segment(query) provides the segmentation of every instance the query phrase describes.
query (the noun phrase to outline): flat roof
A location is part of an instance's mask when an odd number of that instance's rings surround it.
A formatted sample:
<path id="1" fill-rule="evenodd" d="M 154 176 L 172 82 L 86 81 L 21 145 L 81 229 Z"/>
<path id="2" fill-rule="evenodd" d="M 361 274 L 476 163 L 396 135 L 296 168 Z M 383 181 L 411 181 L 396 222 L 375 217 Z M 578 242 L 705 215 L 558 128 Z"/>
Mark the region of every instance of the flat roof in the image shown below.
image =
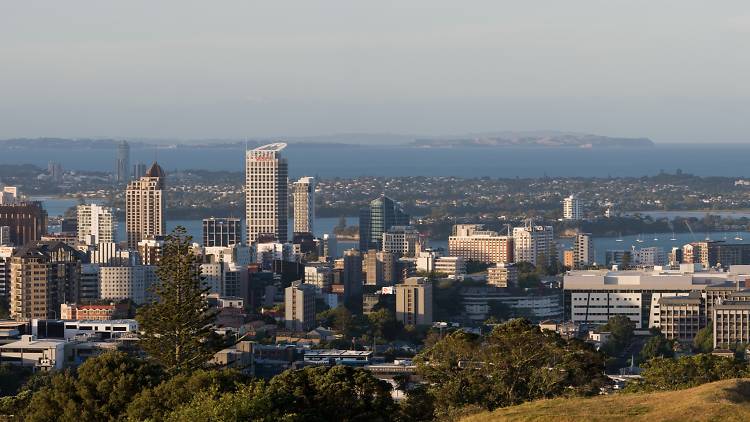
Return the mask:
<path id="1" fill-rule="evenodd" d="M 361 351 L 349 350 L 327 349 L 311 349 L 304 352 L 305 357 L 310 356 L 318 356 L 322 355 L 331 356 L 347 357 L 366 356 L 372 355 L 372 351 Z"/>
<path id="2" fill-rule="evenodd" d="M 279 142 L 281 143 L 274 143 L 261 146 L 254 149 L 252 150 L 255 151 L 273 151 L 277 152 L 282 150 L 287 147 L 287 143 L 283 143 Z"/>

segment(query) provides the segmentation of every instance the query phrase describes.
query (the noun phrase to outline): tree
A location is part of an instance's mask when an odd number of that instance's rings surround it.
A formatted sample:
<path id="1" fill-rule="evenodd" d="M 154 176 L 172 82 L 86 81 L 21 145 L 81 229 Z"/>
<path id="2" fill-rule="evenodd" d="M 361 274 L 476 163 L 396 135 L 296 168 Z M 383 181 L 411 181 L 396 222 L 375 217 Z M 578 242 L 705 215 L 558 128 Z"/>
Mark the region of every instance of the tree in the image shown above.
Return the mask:
<path id="1" fill-rule="evenodd" d="M 386 309 L 381 309 L 367 315 L 366 317 L 369 323 L 371 333 L 374 337 L 390 341 L 395 340 L 404 328 L 400 321 L 396 320 L 395 315 L 390 311 Z"/>
<path id="2" fill-rule="evenodd" d="M 204 295 L 209 289 L 201 279 L 199 258 L 192 252 L 192 238 L 186 234 L 185 228 L 178 227 L 167 237 L 157 273 L 159 280 L 151 289 L 157 300 L 143 306 L 138 310 L 137 317 L 142 334 L 140 343 L 148 354 L 162 364 L 170 374 L 193 370 L 203 365 L 219 347 L 211 329 L 214 316 L 210 311 Z"/>
<path id="3" fill-rule="evenodd" d="M 24 416 L 24 420 L 33 421 L 64 420 L 119 420 L 133 397 L 145 388 L 150 388 L 158 384 L 164 378 L 161 366 L 133 357 L 121 352 L 107 352 L 97 357 L 89 359 L 80 366 L 75 374 L 67 371 L 54 375 L 48 384 L 34 394 Z"/>
<path id="4" fill-rule="evenodd" d="M 189 402 L 197 395 L 208 390 L 220 394 L 235 391 L 237 384 L 244 379 L 238 372 L 227 370 L 222 371 L 210 370 L 198 370 L 189 374 L 179 374 L 153 388 L 144 390 L 135 396 L 132 401 L 127 407 L 127 413 L 128 419 L 135 421 L 147 420 L 152 421 L 162 421 L 173 410 Z"/>
<path id="5" fill-rule="evenodd" d="M 645 362 L 656 357 L 674 357 L 673 343 L 665 338 L 661 333 L 658 334 L 650 337 L 648 341 L 646 342 L 639 355 L 640 361 Z"/>
<path id="6" fill-rule="evenodd" d="M 676 390 L 694 387 L 702 384 L 721 380 L 748 376 L 748 371 L 744 363 L 728 358 L 705 354 L 699 354 L 692 356 L 684 356 L 676 359 L 657 357 L 643 364 L 641 374 L 641 380 L 627 387 L 632 391 L 643 391 Z"/>
<path id="7" fill-rule="evenodd" d="M 710 325 L 698 331 L 693 341 L 693 348 L 697 351 L 703 353 L 710 353 L 713 349 L 713 329 L 711 325 Z"/>
<path id="8" fill-rule="evenodd" d="M 601 331 L 610 332 L 610 340 L 606 343 L 605 348 L 609 354 L 614 354 L 619 353 L 629 344 L 632 339 L 635 325 L 627 316 L 621 315 L 617 315 L 610 318 L 607 323 L 600 328 Z"/>
<path id="9" fill-rule="evenodd" d="M 589 345 L 577 340 L 565 340 L 556 333 L 549 331 L 544 331 L 527 320 L 515 319 L 497 326 L 489 335 L 482 337 L 461 331 L 451 332 L 433 346 L 423 351 L 415 358 L 418 373 L 426 380 L 430 393 L 434 398 L 437 416 L 450 415 L 455 408 L 476 405 L 489 409 L 516 404 L 530 400 L 572 394 L 594 394 L 607 382 L 604 376 L 604 357 Z"/>

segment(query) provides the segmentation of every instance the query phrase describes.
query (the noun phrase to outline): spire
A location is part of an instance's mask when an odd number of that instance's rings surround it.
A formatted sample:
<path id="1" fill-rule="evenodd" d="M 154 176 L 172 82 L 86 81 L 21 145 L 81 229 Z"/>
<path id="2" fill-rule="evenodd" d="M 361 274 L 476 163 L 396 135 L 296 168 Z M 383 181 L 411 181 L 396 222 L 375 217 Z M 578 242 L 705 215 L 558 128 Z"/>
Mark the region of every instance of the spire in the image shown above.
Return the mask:
<path id="1" fill-rule="evenodd" d="M 155 160 L 154 162 L 145 173 L 145 177 L 155 177 L 164 178 L 165 174 L 163 170 L 158 164 Z"/>

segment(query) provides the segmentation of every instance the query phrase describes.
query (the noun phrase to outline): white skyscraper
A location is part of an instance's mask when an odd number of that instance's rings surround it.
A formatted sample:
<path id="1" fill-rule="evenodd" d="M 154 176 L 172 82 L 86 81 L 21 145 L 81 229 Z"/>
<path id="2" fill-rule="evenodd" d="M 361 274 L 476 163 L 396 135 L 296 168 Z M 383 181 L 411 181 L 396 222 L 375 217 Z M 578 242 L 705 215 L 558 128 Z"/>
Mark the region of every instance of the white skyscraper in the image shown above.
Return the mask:
<path id="1" fill-rule="evenodd" d="M 571 195 L 563 200 L 563 218 L 566 220 L 580 220 L 583 218 L 583 214 L 581 204 L 579 199 L 575 195 Z"/>
<path id="2" fill-rule="evenodd" d="M 146 238 L 165 234 L 165 222 L 163 216 L 165 198 L 163 196 L 165 173 L 155 161 L 143 177 L 129 183 L 126 192 L 126 232 L 128 248 L 136 249 L 140 241 Z"/>
<path id="3" fill-rule="evenodd" d="M 94 204 L 87 205 L 77 205 L 77 231 L 78 241 L 90 245 L 95 245 L 99 243 L 109 243 L 114 242 L 115 228 L 114 215 L 110 207 L 104 207 Z"/>
<path id="4" fill-rule="evenodd" d="M 254 242 L 260 237 L 266 238 L 270 237 L 279 242 L 285 242 L 289 239 L 287 235 L 288 205 L 288 163 L 279 153 L 286 147 L 286 143 L 273 143 L 246 152 L 246 219 L 247 243 Z"/>
<path id="5" fill-rule="evenodd" d="M 313 228 L 315 217 L 315 179 L 312 177 L 302 177 L 293 184 L 294 228 L 294 233 L 313 233 Z"/>
<path id="6" fill-rule="evenodd" d="M 554 249 L 553 232 L 553 227 L 527 224 L 523 227 L 514 227 L 513 232 L 514 262 L 529 262 L 536 266 L 540 258 L 544 259 L 543 265 L 549 265 L 555 257 L 556 253 Z"/>

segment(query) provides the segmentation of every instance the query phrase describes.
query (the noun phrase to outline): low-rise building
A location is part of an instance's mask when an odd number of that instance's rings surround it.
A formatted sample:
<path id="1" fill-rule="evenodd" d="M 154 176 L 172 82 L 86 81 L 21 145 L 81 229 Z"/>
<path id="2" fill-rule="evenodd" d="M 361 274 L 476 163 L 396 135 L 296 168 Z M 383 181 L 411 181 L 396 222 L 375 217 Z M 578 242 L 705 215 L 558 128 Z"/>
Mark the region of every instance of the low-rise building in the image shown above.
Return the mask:
<path id="1" fill-rule="evenodd" d="M 682 342 L 692 342 L 698 331 L 705 326 L 703 307 L 703 300 L 700 292 L 696 291 L 692 291 L 687 296 L 663 297 L 659 298 L 660 328 L 662 333 L 668 340 L 676 340 Z"/>
<path id="2" fill-rule="evenodd" d="M 507 264 L 501 263 L 488 268 L 487 284 L 498 287 L 518 287 L 518 272 L 515 264 Z"/>
<path id="3" fill-rule="evenodd" d="M 337 364 L 355 366 L 361 366 L 368 365 L 372 362 L 373 352 L 369 351 L 342 350 L 334 349 L 316 349 L 314 350 L 305 350 L 303 360 L 306 364 L 323 365 L 335 365 Z"/>
<path id="4" fill-rule="evenodd" d="M 44 370 L 56 369 L 60 370 L 64 368 L 65 347 L 66 341 L 57 339 L 39 339 L 34 335 L 22 335 L 20 340 L 0 346 L 0 363 L 6 364 L 6 363 L 37 368 Z"/>

